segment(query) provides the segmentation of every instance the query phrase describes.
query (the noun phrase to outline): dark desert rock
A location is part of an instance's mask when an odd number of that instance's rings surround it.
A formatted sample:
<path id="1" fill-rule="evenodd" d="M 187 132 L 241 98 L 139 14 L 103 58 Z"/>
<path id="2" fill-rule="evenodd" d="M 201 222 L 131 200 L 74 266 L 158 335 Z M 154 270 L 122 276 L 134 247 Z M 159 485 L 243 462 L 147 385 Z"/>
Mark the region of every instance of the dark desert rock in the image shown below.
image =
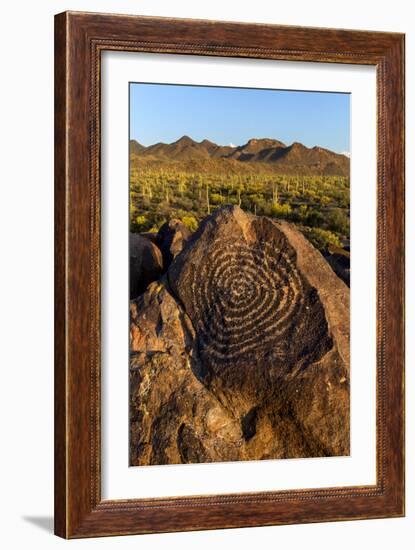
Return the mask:
<path id="1" fill-rule="evenodd" d="M 163 265 L 162 254 L 158 247 L 148 239 L 138 234 L 130 233 L 130 240 L 129 244 L 130 250 L 130 299 L 135 298 L 144 292 L 150 283 L 158 279 L 162 275 Z"/>
<path id="2" fill-rule="evenodd" d="M 131 353 L 130 378 L 130 465 L 161 464 L 191 462 L 219 461 L 225 459 L 236 460 L 240 457 L 238 446 L 242 441 L 239 422 L 217 402 L 214 397 L 193 374 L 190 365 L 194 336 L 194 332 L 190 321 L 179 305 L 162 283 L 152 283 L 145 294 L 138 299 L 131 302 L 130 308 L 131 314 L 130 347 Z"/>
<path id="3" fill-rule="evenodd" d="M 158 246 L 159 246 L 158 233 L 152 232 L 143 232 L 139 234 L 141 235 L 141 236 L 149 240 L 154 244 Z"/>
<path id="4" fill-rule="evenodd" d="M 298 231 L 288 224 L 246 214 L 239 207 L 225 207 L 207 218 L 169 268 L 164 284 L 153 283 L 142 297 L 131 304 L 131 464 L 155 464 L 344 455 L 349 454 L 349 289 L 333 272 L 322 256 Z"/>
<path id="5" fill-rule="evenodd" d="M 325 256 L 327 261 L 332 268 L 335 273 L 339 277 L 350 287 L 350 252 L 346 249 L 335 246 L 336 245 L 329 244 Z"/>
<path id="6" fill-rule="evenodd" d="M 173 219 L 163 224 L 158 233 L 158 243 L 163 256 L 164 266 L 167 268 L 175 257 L 181 252 L 184 246 L 191 236 L 191 232 L 184 223 L 177 219 Z"/>

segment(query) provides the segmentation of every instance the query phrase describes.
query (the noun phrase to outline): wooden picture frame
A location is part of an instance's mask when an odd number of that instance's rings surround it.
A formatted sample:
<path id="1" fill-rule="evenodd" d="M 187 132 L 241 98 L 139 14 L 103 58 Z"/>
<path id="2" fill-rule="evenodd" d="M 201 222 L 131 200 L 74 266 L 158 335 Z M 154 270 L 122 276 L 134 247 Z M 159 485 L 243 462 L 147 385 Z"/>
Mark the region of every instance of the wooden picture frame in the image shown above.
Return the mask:
<path id="1" fill-rule="evenodd" d="M 71 538 L 345 520 L 404 516 L 404 92 L 404 34 L 341 30 L 116 15 L 64 12 L 55 17 L 55 534 L 65 538 Z M 375 485 L 241 494 L 101 501 L 100 394 L 100 54 L 106 50 L 167 53 L 283 60 L 373 65 L 377 72 L 377 427 L 376 433 L 377 480 Z"/>

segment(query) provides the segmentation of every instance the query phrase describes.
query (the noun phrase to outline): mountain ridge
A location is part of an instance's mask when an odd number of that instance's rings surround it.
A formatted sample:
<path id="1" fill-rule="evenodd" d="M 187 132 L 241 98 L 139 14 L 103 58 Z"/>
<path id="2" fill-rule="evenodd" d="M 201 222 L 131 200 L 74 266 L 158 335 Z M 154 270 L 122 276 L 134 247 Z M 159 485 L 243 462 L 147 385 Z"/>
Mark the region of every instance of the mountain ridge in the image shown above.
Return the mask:
<path id="1" fill-rule="evenodd" d="M 328 175 L 349 176 L 350 166 L 350 160 L 346 155 L 334 152 L 320 146 L 307 147 L 301 143 L 297 142 L 287 145 L 283 142 L 273 138 L 251 138 L 244 144 L 239 146 L 219 145 L 207 139 L 198 142 L 185 135 L 171 143 L 158 142 L 147 147 L 135 140 L 130 140 L 130 155 L 131 161 L 139 164 L 164 165 L 168 163 L 182 163 L 186 166 L 190 164 L 202 165 L 206 164 L 218 169 L 228 161 L 232 161 L 232 168 L 236 170 L 238 166 L 247 165 L 251 167 L 258 164 L 277 173 L 305 175 Z"/>

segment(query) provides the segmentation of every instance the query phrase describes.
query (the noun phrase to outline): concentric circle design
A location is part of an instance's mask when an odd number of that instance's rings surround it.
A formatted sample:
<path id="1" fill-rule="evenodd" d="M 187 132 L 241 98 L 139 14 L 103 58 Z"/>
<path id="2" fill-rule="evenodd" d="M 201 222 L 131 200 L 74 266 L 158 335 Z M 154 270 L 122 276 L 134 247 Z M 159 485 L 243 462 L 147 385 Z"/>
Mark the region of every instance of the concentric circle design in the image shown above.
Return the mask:
<path id="1" fill-rule="evenodd" d="M 211 254 L 195 268 L 191 285 L 192 307 L 195 317 L 194 321 L 198 339 L 201 358 L 213 368 L 252 360 L 263 352 L 271 349 L 275 357 L 284 346 L 279 347 L 279 343 L 285 343 L 304 307 L 304 284 L 295 264 L 295 256 L 290 247 L 280 244 L 256 241 L 251 245 L 242 240 L 224 245 L 219 239 L 210 246 Z"/>

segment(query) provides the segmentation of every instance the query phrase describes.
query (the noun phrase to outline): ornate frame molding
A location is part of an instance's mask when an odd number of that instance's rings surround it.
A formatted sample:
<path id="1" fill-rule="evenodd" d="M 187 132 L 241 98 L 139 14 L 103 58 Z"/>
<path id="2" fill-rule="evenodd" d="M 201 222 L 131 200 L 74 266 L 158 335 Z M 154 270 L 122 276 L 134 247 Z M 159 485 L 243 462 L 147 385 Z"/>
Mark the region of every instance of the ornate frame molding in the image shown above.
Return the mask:
<path id="1" fill-rule="evenodd" d="M 404 282 L 404 35 L 399 34 L 127 16 L 65 12 L 56 16 L 55 25 L 55 320 L 55 533 L 66 538 L 156 532 L 402 516 L 404 512 L 404 333 L 403 310 Z M 100 452 L 100 90 L 101 51 L 114 50 L 375 65 L 377 69 L 378 144 L 377 277 L 377 484 L 366 486 L 224 495 L 107 501 L 101 501 Z"/>

